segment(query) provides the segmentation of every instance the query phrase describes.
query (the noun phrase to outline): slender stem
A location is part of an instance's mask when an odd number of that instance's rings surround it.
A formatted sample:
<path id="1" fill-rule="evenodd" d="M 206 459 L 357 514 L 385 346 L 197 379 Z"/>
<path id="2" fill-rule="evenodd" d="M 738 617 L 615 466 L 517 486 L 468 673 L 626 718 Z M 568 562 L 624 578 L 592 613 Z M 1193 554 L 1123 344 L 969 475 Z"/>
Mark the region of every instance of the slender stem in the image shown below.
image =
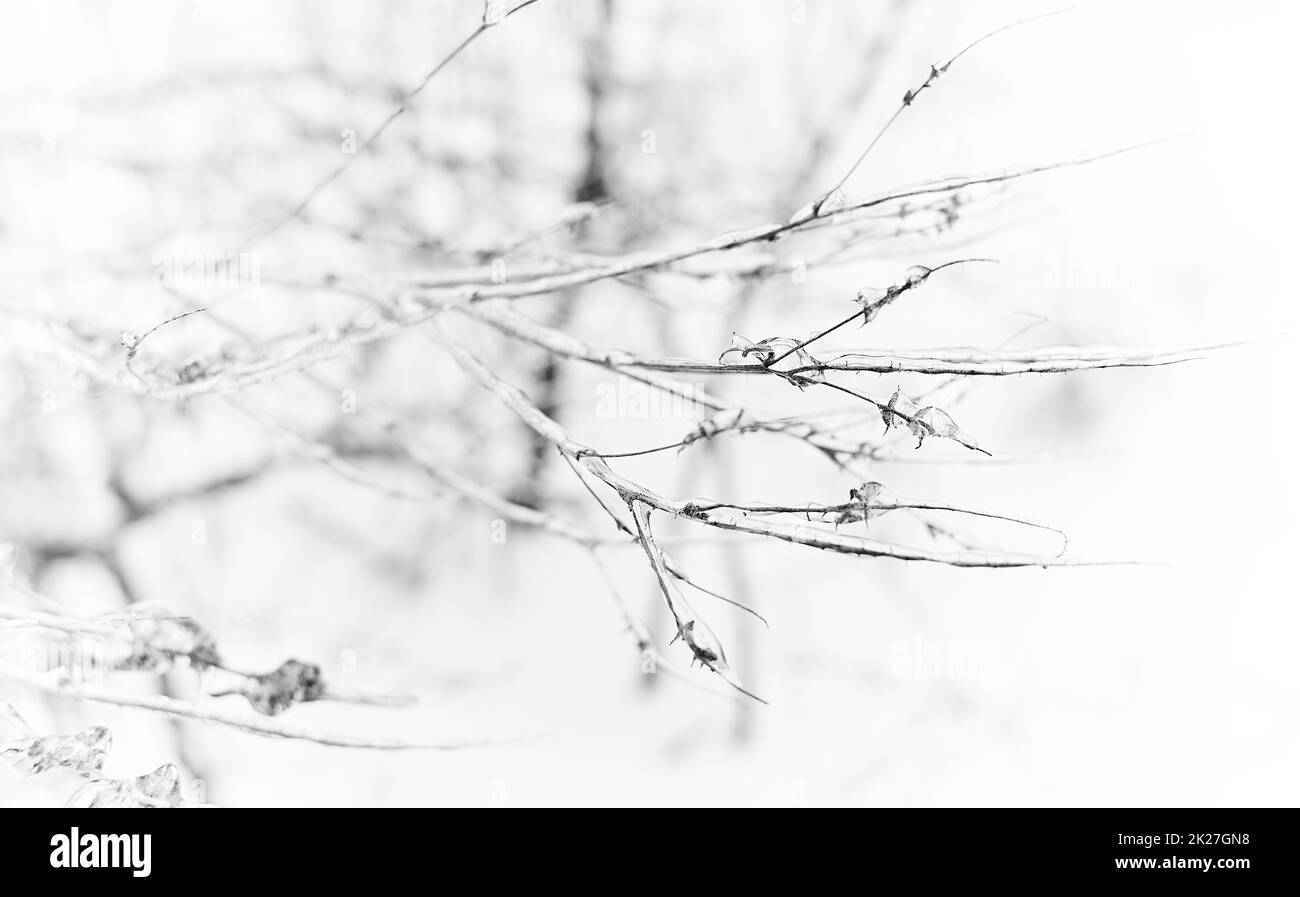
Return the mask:
<path id="1" fill-rule="evenodd" d="M 894 301 L 898 296 L 916 286 L 911 280 L 900 285 L 892 287 L 885 297 L 873 305 L 868 305 L 848 318 L 805 340 L 765 364 L 768 368 L 792 354 L 848 324 L 859 317 L 869 314 L 872 308 L 879 308 Z M 979 262 L 998 263 L 996 259 L 982 258 L 969 258 L 950 261 L 929 269 L 925 276 L 926 280 L 931 275 L 946 268 L 965 263 Z"/>
<path id="2" fill-rule="evenodd" d="M 764 367 L 770 367 L 780 361 L 810 344 L 845 326 L 860 317 L 864 316 L 868 312 L 865 307 L 849 317 L 796 345 L 782 354 L 765 363 Z"/>
<path id="3" fill-rule="evenodd" d="M 811 213 L 812 218 L 820 217 L 823 206 L 830 197 L 842 188 L 863 163 L 867 157 L 903 113 L 924 90 L 928 88 L 959 59 L 984 41 L 1013 28 L 1068 11 L 1067 8 L 1012 22 L 986 34 L 972 42 L 941 65 L 932 65 L 929 73 L 924 81 L 917 87 L 907 92 L 899 106 L 876 134 L 846 173 L 814 203 Z"/>

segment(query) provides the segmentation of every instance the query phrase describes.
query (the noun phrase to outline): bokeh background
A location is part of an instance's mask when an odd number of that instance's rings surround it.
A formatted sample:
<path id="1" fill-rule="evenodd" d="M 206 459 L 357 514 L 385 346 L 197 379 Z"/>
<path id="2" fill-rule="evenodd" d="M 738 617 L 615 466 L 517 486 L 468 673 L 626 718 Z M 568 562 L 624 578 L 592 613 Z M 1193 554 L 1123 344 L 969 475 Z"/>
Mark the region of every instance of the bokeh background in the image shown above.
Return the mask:
<path id="1" fill-rule="evenodd" d="M 1156 345 L 1253 340 L 1176 367 L 993 379 L 965 385 L 953 414 L 996 458 L 929 444 L 870 471 L 902 496 L 1046 520 L 1068 531 L 1079 556 L 1150 560 L 1148 566 L 984 571 L 841 557 L 763 540 L 717 539 L 673 550 L 699 580 L 762 611 L 772 627 L 701 598 L 739 673 L 772 706 L 739 705 L 707 677 L 646 676 L 605 584 L 583 552 L 455 501 L 401 502 L 342 479 L 218 396 L 167 403 L 94 378 L 27 342 L 32 314 L 111 341 L 199 303 L 261 337 L 325 326 L 356 313 L 361 293 L 489 257 L 493 247 L 551 225 L 575 201 L 607 202 L 595 220 L 529 247 L 611 253 L 678 245 L 787 216 L 837 180 L 927 67 L 999 25 L 1054 8 L 1027 2 L 538 2 L 474 42 L 306 214 L 251 250 L 258 277 L 235 285 L 159 284 L 159 267 L 228 251 L 284 214 L 339 160 L 349 133 L 363 139 L 433 64 L 476 26 L 482 7 L 470 1 L 301 2 L 40 3 L 0 11 L 0 305 L 0 537 L 11 544 L 14 573 L 79 614 L 107 613 L 142 599 L 203 620 L 235 667 L 267 670 L 289 656 L 316 661 L 342 686 L 417 694 L 411 710 L 309 704 L 284 717 L 305 727 L 410 737 L 527 737 L 450 754 L 348 752 L 62 700 L 7 682 L 0 690 L 42 732 L 110 725 L 115 738 L 106 773 L 136 776 L 172 759 L 218 805 L 835 804 L 860 805 L 1292 805 L 1298 798 L 1294 424 L 1296 303 L 1288 275 L 1296 205 L 1291 3 L 1092 3 L 998 36 L 967 55 L 903 117 L 845 188 L 851 197 L 934 177 L 1057 160 L 1171 136 L 1155 147 L 991 191 L 952 230 L 867 242 L 850 263 L 757 281 L 658 274 L 518 302 L 521 310 L 598 343 L 663 354 L 717 356 L 732 335 L 804 334 L 844 315 L 857 288 L 892 284 L 908 265 L 978 254 L 1001 264 L 954 268 L 838 346 Z M 404 333 L 323 368 L 364 406 L 402 417 L 438 458 L 514 497 L 606 525 L 569 472 L 419 333 Z M 853 482 L 793 442 L 753 434 L 617 465 L 666 494 L 801 502 L 838 500 Z M 600 406 L 618 383 L 606 372 L 548 360 L 479 326 L 456 330 L 588 443 L 617 452 L 680 439 L 694 418 Z M 352 451 L 381 476 L 416 482 L 335 399 L 290 376 L 247 395 L 281 422 Z M 632 549 L 609 552 L 621 593 L 667 642 L 668 626 L 643 556 Z M 700 385 L 784 414 L 843 406 L 769 381 Z M 161 332 L 151 349 L 177 361 L 232 339 L 199 316 Z M 70 783 L 1 772 L 4 805 L 62 803 Z M 923 380 L 861 374 L 857 385 L 875 395 L 927 388 Z M 201 490 L 124 526 L 123 494 L 142 501 Z M 124 692 L 158 693 L 157 678 L 123 672 L 106 683 Z M 1007 548 L 1044 548 L 1032 533 L 985 530 Z M 172 674 L 170 693 L 202 699 L 192 673 Z"/>

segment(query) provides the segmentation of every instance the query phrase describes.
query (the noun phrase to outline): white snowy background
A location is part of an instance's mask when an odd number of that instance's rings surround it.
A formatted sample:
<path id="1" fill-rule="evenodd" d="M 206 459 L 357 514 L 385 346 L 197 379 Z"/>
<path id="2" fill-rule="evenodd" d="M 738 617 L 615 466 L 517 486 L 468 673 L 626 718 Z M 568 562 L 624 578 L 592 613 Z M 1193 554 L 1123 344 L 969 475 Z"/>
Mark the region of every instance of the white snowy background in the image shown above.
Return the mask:
<path id="1" fill-rule="evenodd" d="M 1296 547 L 1294 210 L 1293 3 L 1083 3 L 1067 14 L 1008 31 L 971 52 L 912 107 L 847 186 L 852 195 L 940 175 L 1061 159 L 1165 137 L 1176 138 L 1105 162 L 1019 181 L 944 241 L 881 243 L 876 258 L 763 285 L 735 326 L 733 280 L 648 279 L 671 313 L 623 284 L 594 285 L 578 294 L 570 329 L 596 343 L 711 358 L 738 328 L 748 335 L 802 334 L 844 315 L 857 288 L 892 283 L 907 265 L 980 254 L 1002 264 L 954 269 L 842 344 L 890 348 L 998 344 L 1042 316 L 1015 344 L 1167 345 L 1259 338 L 1181 366 L 979 381 L 954 415 L 995 454 L 1050 454 L 1017 464 L 978 461 L 939 447 L 874 472 L 898 494 L 1045 520 L 1066 530 L 1078 555 L 1156 563 L 1086 569 L 968 570 L 843 557 L 778 543 L 732 539 L 677 551 L 699 579 L 762 611 L 771 630 L 722 605 L 706 604 L 742 677 L 772 705 L 753 708 L 661 676 L 649 686 L 604 583 L 581 550 L 516 527 L 494 542 L 491 513 L 458 503 L 399 503 L 337 478 L 213 395 L 179 408 L 120 389 L 90 396 L 67 369 L 32 362 L 0 332 L 0 538 L 22 546 L 113 533 L 118 510 L 105 482 L 115 463 L 139 494 L 158 495 L 279 457 L 271 474 L 137 525 L 122 536 L 121 555 L 139 596 L 202 620 L 235 667 L 268 670 L 289 656 L 316 661 L 347 688 L 411 692 L 420 704 L 399 710 L 322 703 L 293 708 L 283 720 L 324 729 L 410 737 L 524 737 L 450 753 L 349 752 L 56 699 L 0 682 L 0 693 L 47 733 L 103 723 L 115 733 L 106 773 L 136 776 L 172 759 L 219 805 L 1292 804 L 1299 798 Z M 143 330 L 182 309 L 153 282 L 157 259 L 226 250 L 288 210 L 338 160 L 341 132 L 368 133 L 425 71 L 478 23 L 475 1 L 299 2 L 7 3 L 0 15 L 0 302 L 108 333 Z M 670 2 L 614 4 L 602 127 L 618 224 L 591 234 L 597 248 L 628 250 L 673 245 L 785 217 L 836 180 L 928 67 L 994 27 L 1053 8 L 1029 3 Z M 313 207 L 313 222 L 291 224 L 257 249 L 261 286 L 199 297 L 258 334 L 284 333 L 352 314 L 355 303 L 271 283 L 339 272 L 384 278 L 430 267 L 392 244 L 424 237 L 485 245 L 554 221 L 583 174 L 583 39 L 595 28 L 597 3 L 541 0 L 474 43 Z M 418 334 L 405 334 L 328 369 L 369 400 L 410 417 L 440 458 L 506 492 L 528 469 L 526 432 Z M 710 456 L 693 449 L 618 463 L 661 492 L 796 501 L 839 499 L 852 483 L 798 446 L 750 434 Z M 601 416 L 597 404 L 608 373 L 566 365 L 560 416 L 579 440 L 617 451 L 680 439 L 692 422 Z M 39 587 L 80 613 L 121 609 L 121 590 L 93 560 L 51 563 Z M 330 406 L 292 377 L 250 394 L 304 430 L 328 426 Z M 645 558 L 629 548 L 614 562 L 625 596 L 664 632 Z M 61 803 L 69 784 L 0 772 L 0 804 Z M 607 525 L 555 458 L 541 485 L 569 515 Z M 477 330 L 465 331 L 526 389 L 539 357 Z M 766 382 L 710 385 L 792 413 L 820 400 Z M 159 335 L 156 349 L 178 359 L 220 335 L 192 321 Z M 815 171 L 799 171 L 808 136 L 833 121 L 833 148 Z M 886 53 L 859 103 L 843 105 L 878 38 Z M 119 673 L 115 688 L 156 694 L 152 677 Z M 860 375 L 862 388 L 888 396 L 900 378 Z M 551 298 L 521 300 L 528 314 L 550 314 Z M 198 695 L 182 670 L 177 693 Z"/>

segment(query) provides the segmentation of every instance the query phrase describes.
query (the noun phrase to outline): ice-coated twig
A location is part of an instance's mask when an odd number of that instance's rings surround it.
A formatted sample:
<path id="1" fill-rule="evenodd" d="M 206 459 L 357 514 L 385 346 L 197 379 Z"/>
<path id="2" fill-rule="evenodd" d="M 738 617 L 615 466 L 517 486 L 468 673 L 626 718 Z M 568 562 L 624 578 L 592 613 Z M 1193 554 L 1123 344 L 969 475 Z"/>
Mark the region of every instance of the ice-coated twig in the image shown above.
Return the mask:
<path id="1" fill-rule="evenodd" d="M 338 327 L 290 335 L 242 347 L 233 360 L 201 359 L 194 362 L 193 376 L 168 382 L 141 379 L 136 388 L 159 399 L 176 400 L 201 394 L 228 394 L 307 370 L 361 346 L 388 338 L 426 322 L 445 310 L 464 307 L 494 299 L 516 299 L 538 296 L 638 273 L 665 268 L 689 259 L 776 240 L 805 229 L 812 222 L 841 221 L 856 212 L 899 200 L 952 193 L 973 186 L 1003 183 L 1036 174 L 1090 163 L 1163 142 L 1151 141 L 1085 157 L 976 176 L 958 177 L 891 191 L 816 218 L 728 232 L 720 237 L 679 249 L 657 252 L 637 253 L 604 264 L 569 273 L 518 282 L 470 286 L 450 289 L 402 290 L 395 296 L 388 314 L 380 321 L 356 319 Z"/>
<path id="2" fill-rule="evenodd" d="M 890 544 L 876 540 L 818 528 L 750 518 L 744 515 L 713 512 L 691 513 L 692 501 L 674 501 L 620 475 L 586 446 L 572 439 L 560 425 L 539 410 L 521 391 L 498 376 L 470 351 L 450 336 L 438 321 L 431 325 L 438 341 L 452 356 L 460 367 L 482 386 L 491 392 L 532 429 L 549 440 L 593 476 L 615 491 L 623 502 L 638 501 L 652 508 L 719 529 L 754 534 L 840 553 L 936 563 L 962 567 L 1092 566 L 1126 562 L 1071 560 L 1013 553 L 942 552 Z"/>
<path id="3" fill-rule="evenodd" d="M 446 751 L 503 744 L 518 738 L 414 740 L 318 731 L 304 726 L 294 726 L 244 714 L 237 714 L 179 699 L 155 695 L 131 695 L 88 686 L 61 686 L 27 679 L 29 684 L 64 697 L 145 711 L 227 727 L 265 737 L 306 741 L 325 746 L 382 751 Z"/>

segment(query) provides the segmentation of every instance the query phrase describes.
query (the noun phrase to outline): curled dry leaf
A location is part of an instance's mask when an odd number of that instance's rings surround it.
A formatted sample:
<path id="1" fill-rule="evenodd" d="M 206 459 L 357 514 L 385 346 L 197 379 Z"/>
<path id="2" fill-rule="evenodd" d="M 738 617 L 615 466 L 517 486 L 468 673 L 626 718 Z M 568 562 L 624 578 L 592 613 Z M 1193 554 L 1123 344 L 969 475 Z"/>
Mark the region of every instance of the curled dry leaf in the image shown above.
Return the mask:
<path id="1" fill-rule="evenodd" d="M 775 355 L 775 349 L 769 344 L 769 340 L 751 341 L 739 334 L 733 332 L 730 347 L 719 356 L 719 363 L 725 363 L 728 356 L 738 352 L 743 363 L 752 355 L 757 357 L 760 363 L 768 363 Z"/>
<path id="2" fill-rule="evenodd" d="M 915 407 L 915 402 L 901 393 L 901 389 L 897 387 L 886 405 L 879 409 L 886 433 L 902 418 L 895 412 L 901 411 L 904 415 L 908 414 L 909 410 Z"/>
<path id="3" fill-rule="evenodd" d="M 841 511 L 834 512 L 829 518 L 836 525 L 861 521 L 865 524 L 871 519 L 879 517 L 894 509 L 900 503 L 897 496 L 877 481 L 870 481 L 851 488 L 849 492 L 849 496 L 854 505 Z"/>
<path id="4" fill-rule="evenodd" d="M 897 388 L 887 403 L 879 408 L 886 434 L 897 423 L 906 422 L 908 429 L 918 439 L 917 448 L 921 447 L 926 437 L 948 438 L 974 450 L 983 451 L 975 440 L 959 428 L 951 416 L 945 411 L 935 406 L 919 406 L 917 402 Z"/>
<path id="5" fill-rule="evenodd" d="M 918 437 L 917 449 L 922 445 L 925 436 L 933 436 L 941 438 L 955 438 L 960 435 L 960 430 L 950 416 L 942 410 L 934 406 L 927 406 L 916 412 L 909 424 L 909 428 L 913 435 Z"/>
<path id="6" fill-rule="evenodd" d="M 801 375 L 813 380 L 825 379 L 820 367 L 820 362 L 802 347 L 802 341 L 786 337 L 769 337 L 756 341 L 751 341 L 737 333 L 733 333 L 731 346 L 719 356 L 718 362 L 725 365 L 729 356 L 738 353 L 742 364 L 752 356 L 761 364 L 768 365 L 778 358 L 787 354 L 793 356 L 797 367 L 810 369 Z M 795 380 L 795 384 L 802 389 L 808 385 Z"/>
<path id="7" fill-rule="evenodd" d="M 861 484 L 850 489 L 849 494 L 851 499 L 866 506 L 870 506 L 882 492 L 884 488 L 882 484 L 876 481 L 870 481 Z"/>

